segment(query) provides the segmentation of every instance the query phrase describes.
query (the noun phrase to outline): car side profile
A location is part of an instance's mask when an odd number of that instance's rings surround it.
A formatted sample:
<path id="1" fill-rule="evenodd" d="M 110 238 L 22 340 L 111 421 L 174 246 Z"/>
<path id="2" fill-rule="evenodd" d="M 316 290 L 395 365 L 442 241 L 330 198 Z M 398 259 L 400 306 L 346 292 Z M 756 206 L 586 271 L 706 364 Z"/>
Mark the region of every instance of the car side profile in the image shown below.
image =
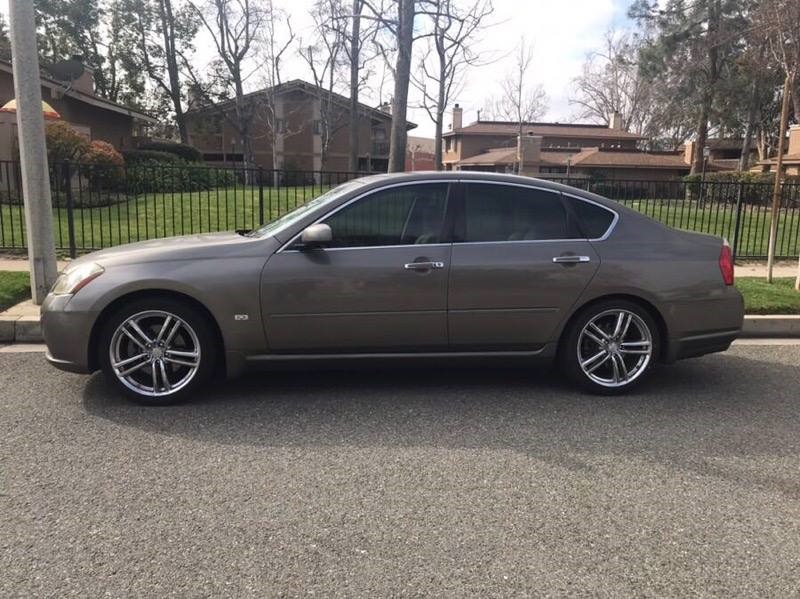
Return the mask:
<path id="1" fill-rule="evenodd" d="M 143 242 L 99 251 L 72 262 L 59 279 L 42 306 L 42 325 L 50 363 L 65 370 L 89 374 L 99 369 L 121 390 L 140 402 L 158 404 L 187 398 L 220 371 L 231 378 L 250 367 L 272 362 L 411 357 L 506 356 L 554 358 L 568 377 L 587 391 L 606 394 L 626 391 L 641 382 L 656 364 L 726 350 L 742 329 L 743 299 L 733 285 L 733 263 L 727 242 L 717 237 L 672 229 L 604 197 L 544 180 L 486 173 L 444 172 L 369 176 L 345 183 L 254 232 L 197 235 Z"/>

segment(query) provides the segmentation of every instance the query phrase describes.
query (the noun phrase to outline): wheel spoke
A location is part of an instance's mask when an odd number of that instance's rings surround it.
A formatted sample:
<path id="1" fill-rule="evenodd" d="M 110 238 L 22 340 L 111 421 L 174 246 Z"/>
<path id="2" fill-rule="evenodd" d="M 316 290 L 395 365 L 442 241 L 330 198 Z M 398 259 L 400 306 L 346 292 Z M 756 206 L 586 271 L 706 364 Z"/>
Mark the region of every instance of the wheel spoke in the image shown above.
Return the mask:
<path id="1" fill-rule="evenodd" d="M 129 320 L 128 323 L 131 328 L 135 331 L 146 344 L 150 344 L 154 341 L 139 327 L 138 323 L 133 320 Z"/>
<path id="2" fill-rule="evenodd" d="M 128 338 L 141 349 L 146 350 L 145 344 L 141 342 L 135 333 L 128 329 L 127 325 L 123 325 L 119 331 Z"/>
<path id="3" fill-rule="evenodd" d="M 612 337 L 618 338 L 622 331 L 626 318 L 626 312 L 619 312 L 613 332 Z"/>
<path id="4" fill-rule="evenodd" d="M 650 353 L 648 349 L 620 349 L 619 352 L 620 354 L 633 355 L 647 355 Z"/>
<path id="5" fill-rule="evenodd" d="M 167 316 L 164 321 L 160 330 L 157 336 L 156 341 L 161 341 L 163 338 L 172 319 L 172 316 Z"/>
<path id="6" fill-rule="evenodd" d="M 590 374 L 597 370 L 597 369 L 608 361 L 611 356 L 606 351 L 605 356 L 602 360 L 601 360 L 597 362 L 592 366 L 584 371 Z"/>
<path id="7" fill-rule="evenodd" d="M 118 372 L 118 376 L 125 377 L 134 372 L 144 367 L 148 364 L 148 360 L 144 358 L 144 360 L 122 371 Z"/>
<path id="8" fill-rule="evenodd" d="M 627 367 L 622 356 L 618 355 L 614 355 L 614 359 L 618 366 L 618 371 L 621 375 L 623 381 L 628 379 L 629 376 Z"/>
<path id="9" fill-rule="evenodd" d="M 613 372 L 613 381 L 615 384 L 620 382 L 620 373 L 618 364 L 615 358 L 611 355 L 611 360 Z"/>
<path id="10" fill-rule="evenodd" d="M 181 321 L 176 319 L 176 321 L 164 342 L 167 347 L 169 347 L 174 337 L 177 333 L 181 326 Z"/>
<path id="11" fill-rule="evenodd" d="M 169 349 L 164 353 L 168 356 L 173 356 L 187 358 L 192 358 L 196 359 L 198 357 L 198 353 L 195 351 L 187 351 L 173 350 Z"/>
<path id="12" fill-rule="evenodd" d="M 620 343 L 620 347 L 625 349 L 638 348 L 642 348 L 649 349 L 650 341 L 643 340 L 641 341 L 635 341 Z"/>
<path id="13" fill-rule="evenodd" d="M 157 393 L 159 389 L 158 388 L 158 377 L 156 365 L 155 360 L 150 362 L 151 368 L 151 373 L 153 384 L 153 391 Z"/>
<path id="14" fill-rule="evenodd" d="M 113 367 L 117 369 L 121 368 L 127 365 L 147 357 L 147 354 L 143 353 L 138 354 L 126 359 L 113 363 Z"/>
<path id="15" fill-rule="evenodd" d="M 608 355 L 608 352 L 604 349 L 599 352 L 593 356 L 582 362 L 581 365 L 584 369 L 592 364 L 597 360 L 603 357 Z"/>
<path id="16" fill-rule="evenodd" d="M 196 362 L 191 362 L 183 360 L 176 359 L 168 357 L 165 357 L 164 360 L 167 363 L 185 366 L 193 368 L 197 366 Z"/>
<path id="17" fill-rule="evenodd" d="M 159 365 L 160 371 L 162 378 L 163 384 L 166 391 L 171 391 L 171 386 L 167 374 L 164 360 L 159 360 Z"/>
<path id="18" fill-rule="evenodd" d="M 620 341 L 624 340 L 629 330 L 631 324 L 633 320 L 633 315 L 629 313 L 626 314 L 626 318 L 621 331 L 618 337 Z"/>
<path id="19" fill-rule="evenodd" d="M 589 326 L 595 334 L 605 341 L 608 341 L 610 338 L 608 334 L 601 329 L 593 322 L 589 324 Z M 588 329 L 586 332 L 589 333 Z"/>

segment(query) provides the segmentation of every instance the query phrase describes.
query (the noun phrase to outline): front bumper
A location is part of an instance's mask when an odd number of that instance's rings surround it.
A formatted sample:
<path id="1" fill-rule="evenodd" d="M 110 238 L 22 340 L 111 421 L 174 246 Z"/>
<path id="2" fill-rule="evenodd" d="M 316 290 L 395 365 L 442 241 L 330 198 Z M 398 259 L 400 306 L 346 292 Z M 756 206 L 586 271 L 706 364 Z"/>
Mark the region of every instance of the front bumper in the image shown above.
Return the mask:
<path id="1" fill-rule="evenodd" d="M 41 321 L 42 331 L 47 350 L 46 358 L 49 363 L 62 370 L 79 373 L 90 373 L 94 368 L 89 356 L 91 332 L 96 318 L 96 314 L 75 310 L 70 303 L 72 296 L 48 294 L 41 308 Z"/>

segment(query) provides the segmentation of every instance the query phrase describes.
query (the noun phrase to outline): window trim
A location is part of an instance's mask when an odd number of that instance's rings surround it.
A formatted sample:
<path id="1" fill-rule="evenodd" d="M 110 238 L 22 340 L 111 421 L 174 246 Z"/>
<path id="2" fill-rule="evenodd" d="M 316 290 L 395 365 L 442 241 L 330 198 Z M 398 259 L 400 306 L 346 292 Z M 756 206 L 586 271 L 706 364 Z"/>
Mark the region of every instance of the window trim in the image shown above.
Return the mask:
<path id="1" fill-rule="evenodd" d="M 451 216 L 453 203 L 451 199 L 454 188 L 460 181 L 456 179 L 436 179 L 409 181 L 387 185 L 368 190 L 350 199 L 321 216 L 305 226 L 278 249 L 275 253 L 292 252 L 301 252 L 305 250 L 290 248 L 301 236 L 304 230 L 312 225 L 320 223 L 351 204 L 385 190 L 413 185 L 436 184 L 444 184 L 448 186 L 444 218 L 442 230 L 446 234 L 451 233 Z M 372 246 L 356 246 L 336 248 L 320 248 L 326 251 L 356 250 L 388 248 L 427 247 L 446 246 L 452 245 L 452 241 L 429 244 L 407 244 Z"/>
<path id="2" fill-rule="evenodd" d="M 551 188 L 534 185 L 530 185 L 500 181 L 495 181 L 476 179 L 463 179 L 459 181 L 463 189 L 460 196 L 459 209 L 464 216 L 465 205 L 463 200 L 467 185 L 471 183 L 496 185 L 525 188 L 557 194 L 566 212 L 572 214 L 570 206 L 564 201 L 564 197 L 568 197 L 593 204 L 610 212 L 614 215 L 612 222 L 602 237 L 596 238 L 581 237 L 575 238 L 531 240 L 508 240 L 486 241 L 453 241 L 454 245 L 500 244 L 543 243 L 560 243 L 574 241 L 605 241 L 612 233 L 616 226 L 619 219 L 619 213 L 604 205 L 592 200 Z"/>

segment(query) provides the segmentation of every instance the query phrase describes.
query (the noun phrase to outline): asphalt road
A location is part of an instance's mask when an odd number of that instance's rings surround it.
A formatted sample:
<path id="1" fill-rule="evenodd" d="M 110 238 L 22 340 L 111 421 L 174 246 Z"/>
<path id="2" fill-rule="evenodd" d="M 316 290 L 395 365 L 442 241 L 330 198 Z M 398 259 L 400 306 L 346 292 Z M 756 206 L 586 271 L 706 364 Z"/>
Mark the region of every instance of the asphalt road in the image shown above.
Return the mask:
<path id="1" fill-rule="evenodd" d="M 0 354 L 0 595 L 69 597 L 324 596 L 716 596 L 787 597 L 800 595 L 800 346 L 748 346 L 660 370 L 638 394 L 622 398 L 591 398 L 573 392 L 547 370 L 401 369 L 386 371 L 261 374 L 213 391 L 189 405 L 158 409 L 136 407 L 113 396 L 100 376 L 89 378 L 60 373 L 45 366 L 42 354 Z"/>

